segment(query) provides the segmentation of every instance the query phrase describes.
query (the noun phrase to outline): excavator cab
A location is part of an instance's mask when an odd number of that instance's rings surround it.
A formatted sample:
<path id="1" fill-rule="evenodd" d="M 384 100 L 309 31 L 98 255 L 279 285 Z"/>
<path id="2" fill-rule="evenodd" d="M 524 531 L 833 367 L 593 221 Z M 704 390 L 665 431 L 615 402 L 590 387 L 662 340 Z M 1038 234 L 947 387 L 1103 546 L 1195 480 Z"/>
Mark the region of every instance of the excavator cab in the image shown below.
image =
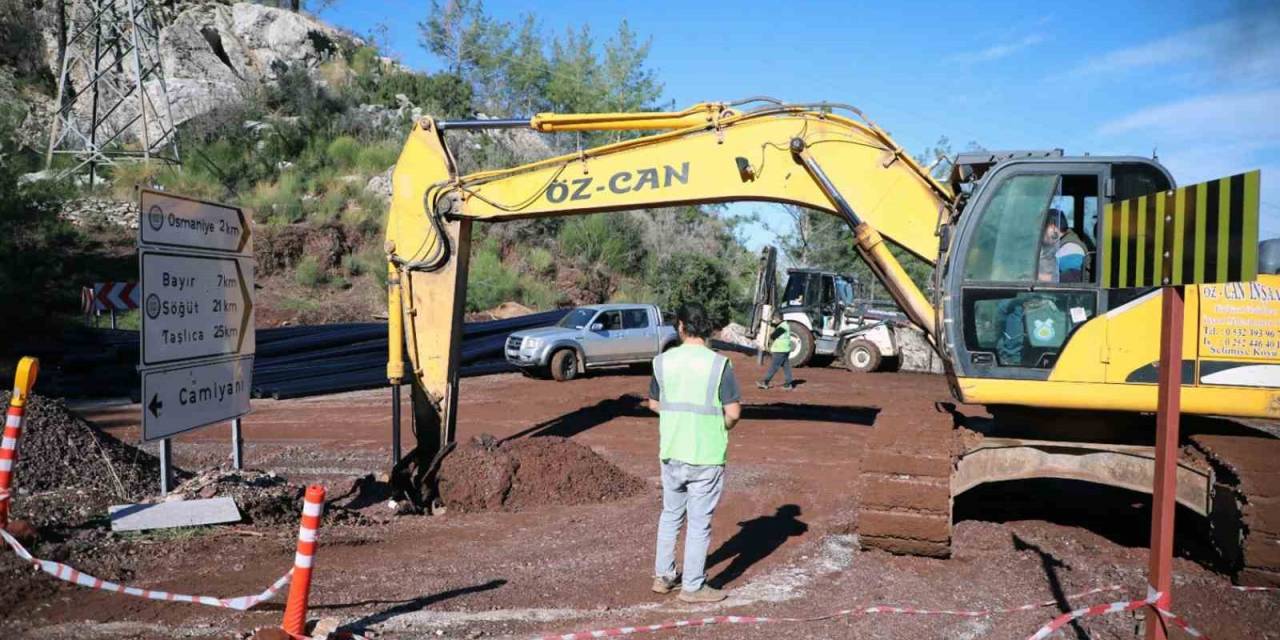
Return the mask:
<path id="1" fill-rule="evenodd" d="M 1095 317 L 1147 292 L 1129 289 L 1114 294 L 1099 287 L 1101 220 L 1104 204 L 1173 188 L 1173 181 L 1168 172 L 1154 160 L 1129 157 L 1065 157 L 1059 150 L 1044 152 L 1011 152 L 1003 154 L 961 154 L 951 175 L 967 198 L 952 222 L 943 297 L 946 316 L 955 320 L 946 324 L 943 338 L 958 376 L 991 379 L 1048 380 L 1066 350 L 1092 349 L 1094 365 L 1104 365 L 1098 344 L 1075 345 L 1078 330 Z"/>

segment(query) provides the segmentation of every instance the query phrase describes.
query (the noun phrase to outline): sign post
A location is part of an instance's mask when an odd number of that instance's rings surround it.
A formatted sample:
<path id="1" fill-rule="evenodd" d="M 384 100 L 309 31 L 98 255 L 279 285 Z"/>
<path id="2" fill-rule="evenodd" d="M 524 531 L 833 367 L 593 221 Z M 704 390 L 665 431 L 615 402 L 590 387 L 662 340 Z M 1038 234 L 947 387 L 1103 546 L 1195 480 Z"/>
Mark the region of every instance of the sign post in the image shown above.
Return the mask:
<path id="1" fill-rule="evenodd" d="M 1162 303 L 1157 409 L 1156 456 L 1153 483 L 1152 522 L 1150 538 L 1149 579 L 1150 586 L 1162 595 L 1155 605 L 1169 611 L 1172 566 L 1177 464 L 1180 424 L 1180 394 L 1182 382 L 1182 347 L 1184 316 L 1184 287 L 1180 285 L 1163 288 Z M 1146 622 L 1147 638 L 1163 640 L 1166 636 L 1163 619 L 1157 612 L 1148 610 Z"/>
<path id="2" fill-rule="evenodd" d="M 1162 296 L 1155 450 L 1149 568 L 1149 589 L 1160 594 L 1154 607 L 1169 611 L 1176 502 L 1176 469 L 1179 443 L 1181 386 L 1183 382 L 1183 344 L 1185 285 L 1255 281 L 1257 274 L 1257 261 L 1260 173 L 1256 171 L 1107 205 L 1102 222 L 1101 279 L 1104 288 L 1162 287 Z M 1164 617 L 1149 607 L 1146 614 L 1146 640 L 1167 640 Z"/>
<path id="3" fill-rule="evenodd" d="M 240 208 L 144 189 L 139 190 L 139 262 L 141 301 L 142 440 L 159 441 L 162 470 L 161 491 L 166 494 L 171 488 L 171 436 L 214 423 L 232 420 L 233 461 L 237 469 L 243 467 L 240 417 L 249 412 L 253 358 L 256 348 L 253 296 L 254 270 L 250 221 Z"/>
<path id="4" fill-rule="evenodd" d="M 237 470 L 243 470 L 243 441 L 241 429 L 241 417 L 236 417 L 231 420 L 232 431 L 233 468 Z"/>

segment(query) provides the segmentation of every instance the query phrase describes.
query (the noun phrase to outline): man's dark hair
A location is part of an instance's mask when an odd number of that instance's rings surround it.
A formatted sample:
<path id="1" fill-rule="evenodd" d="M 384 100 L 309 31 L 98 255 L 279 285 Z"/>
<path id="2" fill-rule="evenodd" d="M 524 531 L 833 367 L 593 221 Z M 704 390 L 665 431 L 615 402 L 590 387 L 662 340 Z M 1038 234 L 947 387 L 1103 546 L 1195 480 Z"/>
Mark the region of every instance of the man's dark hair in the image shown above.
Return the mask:
<path id="1" fill-rule="evenodd" d="M 678 321 L 683 324 L 685 333 L 696 338 L 705 339 L 709 338 L 714 329 L 711 320 L 702 305 L 695 303 L 686 303 L 679 308 L 676 316 Z"/>

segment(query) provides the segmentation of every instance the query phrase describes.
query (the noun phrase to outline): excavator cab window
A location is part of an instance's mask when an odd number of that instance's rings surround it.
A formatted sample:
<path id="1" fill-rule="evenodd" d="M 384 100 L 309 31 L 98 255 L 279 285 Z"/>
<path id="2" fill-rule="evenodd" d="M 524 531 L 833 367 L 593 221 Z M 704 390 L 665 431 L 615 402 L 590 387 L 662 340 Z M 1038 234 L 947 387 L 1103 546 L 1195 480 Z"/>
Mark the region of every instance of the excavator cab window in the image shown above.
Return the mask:
<path id="1" fill-rule="evenodd" d="M 1071 167 L 1070 171 L 1054 165 L 1035 165 L 993 177 L 990 196 L 982 195 L 965 244 L 961 297 L 964 345 L 971 366 L 987 370 L 989 376 L 1006 373 L 1013 377 L 1045 377 L 1073 331 L 1097 313 L 1095 230 L 1103 170 L 1087 171 Z"/>

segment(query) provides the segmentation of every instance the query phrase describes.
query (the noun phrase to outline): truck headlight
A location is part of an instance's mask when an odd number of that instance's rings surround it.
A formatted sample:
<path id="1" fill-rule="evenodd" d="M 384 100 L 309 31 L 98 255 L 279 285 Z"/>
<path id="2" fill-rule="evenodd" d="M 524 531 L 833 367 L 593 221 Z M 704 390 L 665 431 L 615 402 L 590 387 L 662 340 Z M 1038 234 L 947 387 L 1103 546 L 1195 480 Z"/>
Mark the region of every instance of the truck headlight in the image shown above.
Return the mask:
<path id="1" fill-rule="evenodd" d="M 522 344 L 522 348 L 529 350 L 534 350 L 542 346 L 542 340 L 538 338 L 534 337 L 528 337 L 523 340 Z"/>

